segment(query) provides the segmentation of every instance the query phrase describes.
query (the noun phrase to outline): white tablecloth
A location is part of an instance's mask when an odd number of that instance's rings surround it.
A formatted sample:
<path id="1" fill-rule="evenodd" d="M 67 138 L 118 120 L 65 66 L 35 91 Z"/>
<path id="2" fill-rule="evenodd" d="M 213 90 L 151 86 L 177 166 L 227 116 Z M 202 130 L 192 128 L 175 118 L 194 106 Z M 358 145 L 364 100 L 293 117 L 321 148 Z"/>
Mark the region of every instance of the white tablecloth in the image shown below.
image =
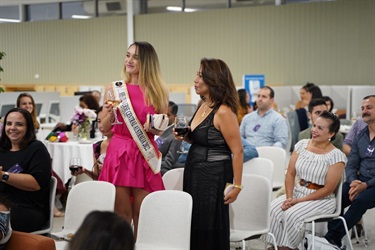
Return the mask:
<path id="1" fill-rule="evenodd" d="M 69 162 L 71 157 L 81 157 L 81 162 L 83 167 L 91 170 L 93 165 L 93 144 L 81 144 L 76 141 L 70 141 L 62 143 L 63 142 L 54 142 L 44 141 L 45 144 L 49 152 L 52 159 L 52 167 L 55 172 L 61 179 L 65 183 L 71 178 L 71 174 L 69 168 Z"/>

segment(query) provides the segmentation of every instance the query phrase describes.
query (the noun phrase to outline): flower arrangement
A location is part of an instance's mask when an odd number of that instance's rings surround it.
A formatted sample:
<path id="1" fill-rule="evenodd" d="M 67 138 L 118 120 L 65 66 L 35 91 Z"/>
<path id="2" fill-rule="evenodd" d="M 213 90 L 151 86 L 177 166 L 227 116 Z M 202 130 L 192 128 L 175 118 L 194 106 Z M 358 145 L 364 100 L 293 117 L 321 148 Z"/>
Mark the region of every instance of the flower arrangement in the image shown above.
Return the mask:
<path id="1" fill-rule="evenodd" d="M 74 110 L 75 112 L 71 119 L 72 125 L 78 127 L 79 133 L 83 134 L 87 134 L 90 132 L 92 121 L 96 119 L 97 116 L 95 112 L 92 110 L 84 108 L 79 107 L 81 106 L 76 106 Z"/>

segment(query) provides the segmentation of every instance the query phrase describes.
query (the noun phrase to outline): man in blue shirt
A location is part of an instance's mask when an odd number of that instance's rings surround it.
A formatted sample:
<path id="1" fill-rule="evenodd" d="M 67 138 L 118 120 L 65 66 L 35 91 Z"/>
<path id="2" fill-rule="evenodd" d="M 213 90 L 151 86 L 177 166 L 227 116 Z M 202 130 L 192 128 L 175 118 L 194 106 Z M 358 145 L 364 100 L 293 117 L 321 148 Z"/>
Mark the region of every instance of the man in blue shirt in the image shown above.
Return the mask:
<path id="1" fill-rule="evenodd" d="M 362 102 L 362 117 L 364 122 L 367 123 L 367 127 L 363 129 L 353 141 L 347 164 L 345 169 L 347 181 L 343 184 L 342 195 L 342 209 L 350 206 L 346 213 L 343 216 L 350 230 L 362 217 L 367 210 L 375 207 L 375 133 L 375 94 L 364 98 Z M 323 241 L 327 241 L 333 245 L 341 248 L 341 239 L 346 234 L 341 220 L 335 220 L 328 223 L 328 231 L 324 239 L 319 239 Z"/>
<path id="2" fill-rule="evenodd" d="M 273 109 L 274 97 L 274 91 L 270 86 L 265 86 L 259 90 L 256 101 L 258 106 L 257 110 L 246 115 L 244 117 L 241 123 L 240 128 L 241 137 L 245 139 L 249 142 L 256 147 L 265 146 L 274 146 L 286 149 L 287 144 L 288 140 L 288 125 L 286 119 L 281 115 Z"/>

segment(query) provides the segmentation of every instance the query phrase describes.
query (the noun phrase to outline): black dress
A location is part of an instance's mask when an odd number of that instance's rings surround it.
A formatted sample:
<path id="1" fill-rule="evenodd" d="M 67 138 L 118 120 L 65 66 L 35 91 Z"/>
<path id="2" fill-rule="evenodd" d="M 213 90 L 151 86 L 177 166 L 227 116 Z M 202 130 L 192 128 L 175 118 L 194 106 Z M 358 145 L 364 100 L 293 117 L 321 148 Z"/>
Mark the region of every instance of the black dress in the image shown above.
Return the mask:
<path id="1" fill-rule="evenodd" d="M 193 207 L 191 233 L 191 245 L 190 249 L 195 250 L 203 249 L 210 250 L 230 249 L 229 232 L 229 206 L 224 204 L 224 197 L 223 193 L 226 183 L 232 183 L 233 179 L 233 173 L 231 156 L 231 152 L 222 135 L 213 125 L 214 113 L 213 110 L 200 125 L 188 134 L 189 138 L 192 142 L 187 158 L 184 173 L 184 177 L 183 190 L 192 195 L 193 201 Z"/>

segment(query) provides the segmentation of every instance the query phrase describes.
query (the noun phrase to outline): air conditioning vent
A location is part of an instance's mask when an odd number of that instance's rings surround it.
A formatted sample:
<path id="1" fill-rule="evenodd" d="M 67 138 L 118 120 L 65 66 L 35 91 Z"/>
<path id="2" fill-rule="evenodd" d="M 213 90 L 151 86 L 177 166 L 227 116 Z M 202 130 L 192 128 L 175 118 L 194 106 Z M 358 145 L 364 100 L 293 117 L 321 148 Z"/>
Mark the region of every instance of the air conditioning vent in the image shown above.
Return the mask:
<path id="1" fill-rule="evenodd" d="M 121 10 L 121 6 L 120 2 L 108 2 L 110 3 L 106 3 L 106 7 L 108 11 L 119 11 Z"/>
<path id="2" fill-rule="evenodd" d="M 124 0 L 116 0 L 118 1 L 112 0 L 103 0 L 98 2 L 98 10 L 100 15 L 104 14 L 125 14 L 126 12 L 126 1 Z M 84 10 L 87 14 L 91 15 L 95 14 L 95 1 L 84 1 L 83 4 Z"/>

